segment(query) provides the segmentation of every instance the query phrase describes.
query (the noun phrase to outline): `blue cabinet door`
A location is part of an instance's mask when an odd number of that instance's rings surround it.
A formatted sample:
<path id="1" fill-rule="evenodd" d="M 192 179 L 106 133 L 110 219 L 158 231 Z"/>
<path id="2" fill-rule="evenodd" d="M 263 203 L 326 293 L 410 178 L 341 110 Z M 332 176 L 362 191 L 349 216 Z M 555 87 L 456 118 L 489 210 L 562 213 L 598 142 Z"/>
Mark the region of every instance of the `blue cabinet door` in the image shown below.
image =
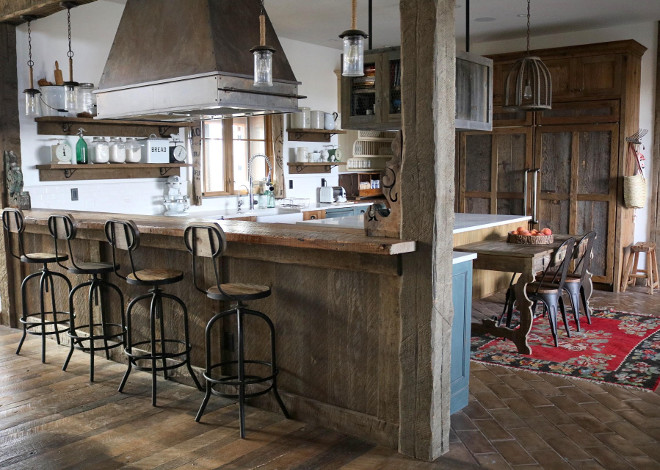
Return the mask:
<path id="1" fill-rule="evenodd" d="M 472 280 L 472 259 L 458 264 L 453 264 L 452 291 L 454 314 L 451 344 L 451 396 L 450 413 L 452 414 L 467 406 L 469 393 L 470 346 L 471 326 Z"/>

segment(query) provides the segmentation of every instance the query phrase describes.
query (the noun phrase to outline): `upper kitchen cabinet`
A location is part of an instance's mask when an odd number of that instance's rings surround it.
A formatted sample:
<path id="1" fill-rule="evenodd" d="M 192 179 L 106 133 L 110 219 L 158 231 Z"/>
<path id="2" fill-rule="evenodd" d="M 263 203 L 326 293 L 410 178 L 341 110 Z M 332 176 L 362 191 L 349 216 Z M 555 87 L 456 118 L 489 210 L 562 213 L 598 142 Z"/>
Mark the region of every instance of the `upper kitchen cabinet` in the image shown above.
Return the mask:
<path id="1" fill-rule="evenodd" d="M 370 130 L 393 130 L 401 127 L 401 88 L 400 84 L 401 76 L 400 47 L 365 51 L 364 64 L 365 75 L 361 77 L 342 77 L 341 88 L 342 129 Z"/>
<path id="2" fill-rule="evenodd" d="M 493 106 L 492 102 L 493 88 L 493 63 L 492 59 L 487 58 L 466 52 L 457 52 L 456 57 L 456 117 L 455 126 L 456 130 L 474 130 L 491 131 L 493 124 Z"/>
<path id="3" fill-rule="evenodd" d="M 627 92 L 623 87 L 627 56 L 641 56 L 645 50 L 643 46 L 631 40 L 594 44 L 532 51 L 532 54 L 540 57 L 549 69 L 552 80 L 553 102 L 559 102 L 608 98 L 619 98 Z M 494 60 L 494 105 L 503 105 L 505 84 L 508 73 L 515 62 L 525 53 L 517 52 L 489 56 Z"/>

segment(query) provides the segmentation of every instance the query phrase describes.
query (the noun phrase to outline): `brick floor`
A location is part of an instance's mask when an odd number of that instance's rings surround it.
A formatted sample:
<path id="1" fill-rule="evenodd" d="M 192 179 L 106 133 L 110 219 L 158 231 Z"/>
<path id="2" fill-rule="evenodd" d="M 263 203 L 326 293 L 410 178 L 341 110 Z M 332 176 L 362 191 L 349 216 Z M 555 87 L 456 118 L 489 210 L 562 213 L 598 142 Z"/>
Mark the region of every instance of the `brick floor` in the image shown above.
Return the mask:
<path id="1" fill-rule="evenodd" d="M 467 407 L 452 416 L 452 439 L 448 456 L 457 460 L 495 469 L 660 469 L 660 394 L 610 385 L 543 374 L 533 374 L 528 372 L 471 362 L 470 399 Z M 660 315 L 660 295 L 649 296 L 643 288 L 633 288 L 629 292 L 618 294 L 595 291 L 592 300 L 592 307 L 611 307 L 623 311 Z M 497 315 L 502 310 L 503 296 L 499 295 L 488 299 L 474 302 L 473 316 L 476 321 L 484 316 Z"/>

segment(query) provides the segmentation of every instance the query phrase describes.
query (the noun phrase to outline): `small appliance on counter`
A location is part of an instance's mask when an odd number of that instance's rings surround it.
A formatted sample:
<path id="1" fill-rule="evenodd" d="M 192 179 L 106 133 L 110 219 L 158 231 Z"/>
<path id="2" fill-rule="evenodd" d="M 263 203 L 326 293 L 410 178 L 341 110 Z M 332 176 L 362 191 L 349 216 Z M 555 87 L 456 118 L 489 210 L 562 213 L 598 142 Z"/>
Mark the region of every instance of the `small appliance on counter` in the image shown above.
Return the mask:
<path id="1" fill-rule="evenodd" d="M 182 184 L 180 176 L 175 175 L 168 177 L 167 182 L 168 190 L 163 202 L 165 207 L 164 215 L 175 216 L 184 215 L 189 208 L 188 196 L 186 194 L 182 194 L 181 188 Z"/>
<path id="2" fill-rule="evenodd" d="M 321 187 L 318 188 L 318 193 L 319 203 L 334 203 L 333 191 L 333 187 L 327 186 L 327 182 L 323 177 L 321 180 Z"/>
<path id="3" fill-rule="evenodd" d="M 333 202 L 338 203 L 344 203 L 347 201 L 345 189 L 341 186 L 334 186 L 332 187 L 333 193 Z"/>

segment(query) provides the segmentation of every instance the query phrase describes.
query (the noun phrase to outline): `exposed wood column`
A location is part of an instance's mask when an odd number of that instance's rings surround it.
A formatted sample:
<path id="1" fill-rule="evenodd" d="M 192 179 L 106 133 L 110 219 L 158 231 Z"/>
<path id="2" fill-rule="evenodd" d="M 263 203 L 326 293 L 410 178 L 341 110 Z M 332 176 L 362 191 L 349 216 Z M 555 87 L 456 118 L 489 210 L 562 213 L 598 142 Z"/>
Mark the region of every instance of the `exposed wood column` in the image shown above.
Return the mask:
<path id="1" fill-rule="evenodd" d="M 17 84 L 16 39 L 15 25 L 0 23 L 0 159 L 3 155 L 5 150 L 13 150 L 20 159 L 20 129 L 18 117 Z M 13 260 L 8 253 L 3 231 L 0 227 L 0 245 L 4 252 L 4 256 L 0 256 L 0 299 L 2 303 L 2 312 L 0 316 L 0 324 L 15 326 L 9 313 L 14 301 L 8 290 L 11 280 L 9 276 L 7 263 Z M 3 208 L 7 206 L 6 181 L 3 160 L 0 164 L 0 196 Z"/>
<path id="2" fill-rule="evenodd" d="M 651 200 L 649 210 L 649 220 L 650 236 L 649 240 L 655 242 L 658 247 L 660 247 L 660 154 L 660 47 L 658 47 L 656 61 L 655 107 L 654 114 L 655 114 L 653 136 L 653 150 L 651 184 L 652 193 L 651 194 Z M 658 31 L 658 44 L 660 44 L 660 22 L 657 23 Z"/>
<path id="3" fill-rule="evenodd" d="M 402 99 L 403 158 L 401 176 L 402 238 L 417 240 L 417 251 L 404 257 L 402 287 L 400 296 L 401 326 L 400 360 L 401 368 L 399 451 L 419 459 L 433 460 L 448 450 L 450 390 L 450 348 L 453 313 L 451 286 L 454 207 L 454 153 L 455 65 L 454 0 L 400 0 L 401 19 Z"/>

